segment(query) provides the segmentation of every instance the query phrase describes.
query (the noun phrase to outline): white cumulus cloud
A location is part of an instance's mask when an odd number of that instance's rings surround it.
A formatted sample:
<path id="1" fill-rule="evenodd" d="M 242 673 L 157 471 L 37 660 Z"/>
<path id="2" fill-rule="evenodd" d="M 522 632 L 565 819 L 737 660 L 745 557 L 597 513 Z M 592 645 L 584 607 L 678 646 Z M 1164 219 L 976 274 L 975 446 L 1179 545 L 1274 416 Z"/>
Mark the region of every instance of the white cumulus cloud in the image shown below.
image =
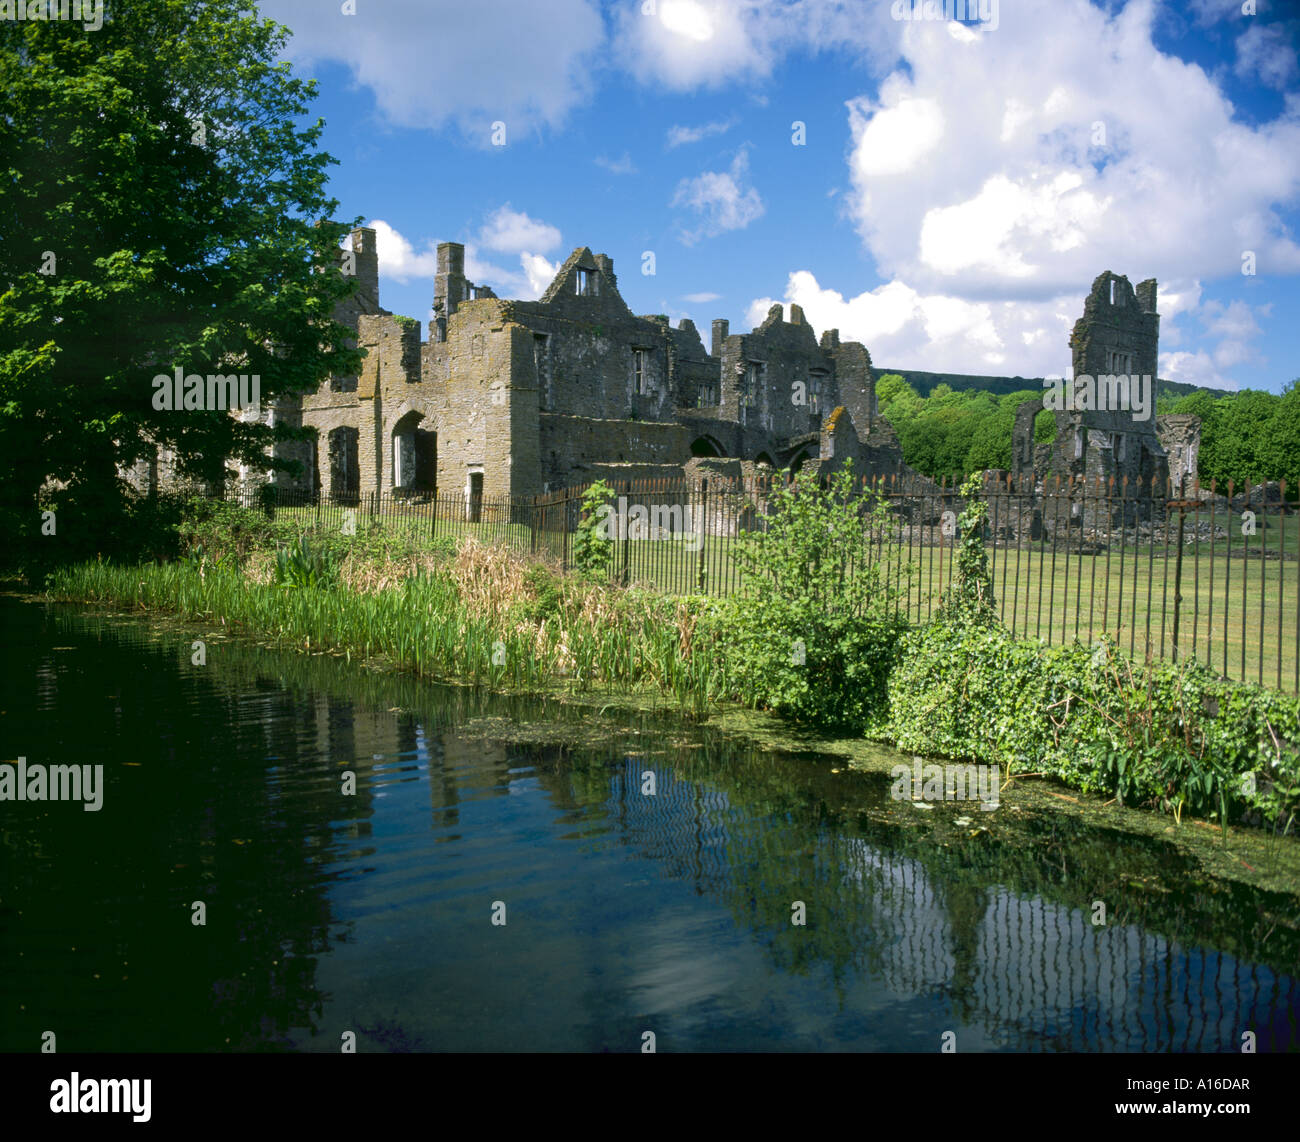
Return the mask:
<path id="1" fill-rule="evenodd" d="M 748 184 L 748 154 L 743 148 L 736 155 L 729 169 L 724 172 L 709 171 L 693 178 L 684 179 L 679 183 L 670 206 L 692 210 L 700 223 L 692 229 L 683 226 L 680 237 L 688 246 L 705 237 L 745 228 L 765 212 L 758 190 Z"/>
<path id="2" fill-rule="evenodd" d="M 1252 23 L 1236 42 L 1237 56 L 1234 71 L 1243 78 L 1258 77 L 1264 84 L 1282 90 L 1295 81 L 1298 69 L 1295 37 L 1291 29 L 1295 25 Z"/>
<path id="3" fill-rule="evenodd" d="M 1203 349 L 1195 352 L 1181 351 L 1159 354 L 1158 370 L 1162 378 L 1179 383 L 1192 384 L 1206 387 L 1236 390 L 1239 386 L 1236 382 L 1223 377 L 1217 364 Z"/>
<path id="4" fill-rule="evenodd" d="M 890 3 L 856 0 L 657 0 L 652 12 L 639 2 L 620 3 L 614 10 L 615 54 L 635 77 L 647 85 L 681 91 L 768 78 L 779 63 L 798 51 L 814 53 L 829 49 L 851 49 L 859 60 L 878 65 L 893 57 L 893 46 L 901 33 L 901 23 L 890 18 Z"/>
<path id="5" fill-rule="evenodd" d="M 839 328 L 841 339 L 864 342 L 876 362 L 895 367 L 910 367 L 951 372 L 1009 374 L 1027 376 L 1047 375 L 1068 366 L 1067 335 L 1081 303 L 1073 298 L 1061 298 L 1024 305 L 997 301 L 973 301 L 942 293 L 923 294 L 898 280 L 848 298 L 836 290 L 823 287 L 810 271 L 797 271 L 789 275 L 784 301 L 800 304 L 817 334 L 831 328 Z M 757 326 L 775 300 L 761 297 L 751 303 L 746 317 Z"/>
<path id="6" fill-rule="evenodd" d="M 547 251 L 559 246 L 562 234 L 555 226 L 530 218 L 526 213 L 512 210 L 507 202 L 491 214 L 479 232 L 478 241 L 485 248 L 499 252 L 517 254 L 529 251 Z"/>
<path id="7" fill-rule="evenodd" d="M 940 22 L 909 22 L 899 43 L 905 64 L 885 78 L 876 97 L 849 100 L 851 215 L 879 271 L 905 280 L 924 295 L 940 292 L 975 298 L 1050 298 L 1077 291 L 1105 268 L 1139 278 L 1207 279 L 1231 273 L 1249 248 L 1274 272 L 1300 272 L 1300 251 L 1280 213 L 1300 200 L 1300 110 L 1294 102 L 1277 119 L 1253 126 L 1239 120 L 1229 99 L 1200 67 L 1161 52 L 1152 41 L 1153 2 L 1132 0 L 1112 15 L 1084 0 L 1023 0 L 1003 7 L 997 32 L 954 39 Z"/>
<path id="8" fill-rule="evenodd" d="M 417 252 L 412 243 L 386 221 L 375 219 L 368 224 L 376 233 L 377 254 L 380 275 L 404 284 L 412 279 L 431 278 L 436 275 L 436 241 L 427 242 L 424 250 Z"/>
<path id="9" fill-rule="evenodd" d="M 288 50 L 299 61 L 339 60 L 350 69 L 357 84 L 371 90 L 382 115 L 391 123 L 407 127 L 440 127 L 449 122 L 458 124 L 470 138 L 489 146 L 491 123 L 504 121 L 508 136 L 559 123 L 590 94 L 593 59 L 607 43 L 598 0 L 476 0 L 471 4 L 453 0 L 359 0 L 356 15 L 341 14 L 342 4 L 316 0 L 260 0 L 260 13 L 290 27 L 295 32 Z"/>
<path id="10" fill-rule="evenodd" d="M 475 239 L 465 242 L 465 274 L 474 284 L 490 286 L 499 296 L 536 301 L 550 284 L 559 268 L 559 263 L 549 261 L 541 251 L 553 249 L 561 240 L 560 231 L 553 226 L 530 218 L 525 213 L 512 211 L 507 203 L 490 214 Z M 421 250 L 385 220 L 375 220 L 369 223 L 376 232 L 380 276 L 404 284 L 412 280 L 433 279 L 437 273 L 436 240 L 429 240 Z M 491 260 L 491 253 L 518 256 L 518 269 Z"/>

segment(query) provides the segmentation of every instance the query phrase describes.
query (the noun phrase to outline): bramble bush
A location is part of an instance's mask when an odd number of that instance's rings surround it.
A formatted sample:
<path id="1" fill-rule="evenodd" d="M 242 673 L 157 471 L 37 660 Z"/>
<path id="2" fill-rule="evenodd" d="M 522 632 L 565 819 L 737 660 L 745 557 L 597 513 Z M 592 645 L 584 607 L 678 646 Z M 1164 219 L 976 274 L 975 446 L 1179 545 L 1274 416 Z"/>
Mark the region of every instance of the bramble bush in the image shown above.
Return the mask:
<path id="1" fill-rule="evenodd" d="M 767 531 L 743 536 L 737 551 L 744 589 L 707 615 L 727 658 L 726 687 L 730 696 L 805 723 L 860 727 L 884 701 L 888 675 L 895 662 L 898 640 L 907 625 L 896 609 L 899 591 L 886 582 L 878 567 L 866 559 L 876 528 L 883 524 L 884 501 L 873 492 L 854 492 L 851 467 L 847 465 L 822 488 L 806 477 L 772 489 Z"/>

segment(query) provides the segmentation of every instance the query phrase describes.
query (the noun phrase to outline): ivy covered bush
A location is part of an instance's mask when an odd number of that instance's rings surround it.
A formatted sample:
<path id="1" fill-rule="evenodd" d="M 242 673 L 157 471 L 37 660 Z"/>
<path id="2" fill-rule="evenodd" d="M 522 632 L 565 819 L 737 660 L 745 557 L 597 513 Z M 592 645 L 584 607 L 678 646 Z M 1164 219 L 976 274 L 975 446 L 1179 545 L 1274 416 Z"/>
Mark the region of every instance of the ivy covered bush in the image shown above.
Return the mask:
<path id="1" fill-rule="evenodd" d="M 725 695 L 811 725 L 860 727 L 883 708 L 887 683 L 907 622 L 896 612 L 898 593 L 873 565 L 848 553 L 869 551 L 876 528 L 882 525 L 883 502 L 873 494 L 856 494 L 848 465 L 821 487 L 808 478 L 772 488 L 767 531 L 744 536 L 738 553 L 744 588 L 707 615 L 719 646 L 725 648 Z"/>
<path id="2" fill-rule="evenodd" d="M 1120 803 L 1156 807 L 1180 815 L 1185 811 L 1222 820 L 1252 816 L 1289 828 L 1300 805 L 1300 699 L 1225 680 L 1196 662 L 1133 664 L 1119 654 L 1112 640 L 1050 648 L 1038 642 L 1016 639 L 993 615 L 981 531 L 983 505 L 972 502 L 963 515 L 956 584 L 931 622 L 908 632 L 888 682 L 886 709 L 866 726 L 868 735 L 888 740 L 904 750 L 1002 766 L 1006 772 L 1049 775 L 1077 788 L 1114 796 Z"/>

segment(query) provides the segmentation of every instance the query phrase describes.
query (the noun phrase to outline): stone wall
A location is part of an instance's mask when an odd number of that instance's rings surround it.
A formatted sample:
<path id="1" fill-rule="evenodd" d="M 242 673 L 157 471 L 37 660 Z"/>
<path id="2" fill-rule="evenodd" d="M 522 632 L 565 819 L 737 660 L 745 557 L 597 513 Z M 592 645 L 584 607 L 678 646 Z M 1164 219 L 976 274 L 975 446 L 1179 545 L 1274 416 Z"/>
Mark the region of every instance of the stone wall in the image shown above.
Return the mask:
<path id="1" fill-rule="evenodd" d="M 657 467 L 676 466 L 679 475 L 689 454 L 690 438 L 687 426 L 675 422 L 665 423 L 594 418 L 543 413 L 540 417 L 542 487 L 536 490 L 554 490 L 570 484 L 586 483 L 597 477 L 589 474 L 598 466 L 613 464 L 653 465 Z"/>
<path id="2" fill-rule="evenodd" d="M 1184 486 L 1190 492 L 1197 479 L 1198 463 L 1201 431 L 1201 421 L 1199 417 L 1189 414 L 1169 414 L 1157 418 L 1157 432 L 1168 457 L 1170 477 L 1176 488 Z"/>
<path id="3" fill-rule="evenodd" d="M 1156 430 L 1154 388 L 1157 376 L 1159 317 L 1155 311 L 1157 286 L 1153 279 L 1140 283 L 1136 290 L 1122 277 L 1107 271 L 1096 278 L 1070 339 L 1075 385 L 1084 377 L 1098 378 L 1119 375 L 1146 378 L 1150 388 L 1150 406 L 1144 420 L 1135 409 L 1097 409 L 1058 413 L 1058 431 L 1053 466 L 1055 474 L 1093 481 L 1127 480 L 1149 487 L 1153 476 L 1159 484 L 1169 475 L 1167 457 Z"/>
<path id="4" fill-rule="evenodd" d="M 302 457 L 306 471 L 292 484 L 337 499 L 375 494 L 481 491 L 484 496 L 528 495 L 594 479 L 681 475 L 694 456 L 717 455 L 755 464 L 821 466 L 826 449 L 840 461 L 853 457 L 860 471 L 904 472 L 898 439 L 876 410 L 870 356 L 859 343 L 842 343 L 833 329 L 819 342 L 798 306 L 772 308 L 764 322 L 749 334 L 731 334 L 726 321 L 714 321 L 708 349 L 689 319 L 672 328 L 664 316 L 631 314 L 620 294 L 612 260 L 581 246 L 570 255 L 539 302 L 502 300 L 465 278 L 463 246 L 439 243 L 433 315 L 423 344 L 416 324 L 380 309 L 374 231 L 361 228 L 351 238 L 360 289 L 335 315 L 353 328 L 366 357 L 357 378 L 338 378 L 284 411 L 287 418 L 316 433 L 316 440 L 286 445 L 281 455 Z M 844 409 L 833 442 L 828 442 L 826 423 L 835 409 Z"/>

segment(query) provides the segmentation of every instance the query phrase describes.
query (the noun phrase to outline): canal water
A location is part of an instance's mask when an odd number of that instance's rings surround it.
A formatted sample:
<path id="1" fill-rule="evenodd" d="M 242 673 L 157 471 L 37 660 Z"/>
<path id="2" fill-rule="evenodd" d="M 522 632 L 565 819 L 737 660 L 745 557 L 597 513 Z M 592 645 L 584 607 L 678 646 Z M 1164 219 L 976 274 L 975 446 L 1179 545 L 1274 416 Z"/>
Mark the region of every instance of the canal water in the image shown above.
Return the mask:
<path id="1" fill-rule="evenodd" d="M 0 1050 L 33 1051 L 52 1030 L 59 1051 L 338 1051 L 350 1033 L 359 1051 L 639 1051 L 652 1032 L 657 1050 L 938 1051 L 949 1032 L 958 1051 L 1235 1051 L 1252 1031 L 1262 1052 L 1300 1045 L 1299 955 L 1288 898 L 1208 878 L 1168 844 L 1064 816 L 941 805 L 926 813 L 890 800 L 887 775 L 844 771 L 828 757 L 777 755 L 672 718 L 489 696 L 366 671 L 353 664 L 209 637 L 205 665 L 194 664 L 193 630 L 0 598 L 5 651 L 0 706 L 0 761 L 104 767 L 101 809 L 67 801 L 0 801 Z M 1106 925 L 1092 924 L 1096 900 L 1109 902 Z"/>

